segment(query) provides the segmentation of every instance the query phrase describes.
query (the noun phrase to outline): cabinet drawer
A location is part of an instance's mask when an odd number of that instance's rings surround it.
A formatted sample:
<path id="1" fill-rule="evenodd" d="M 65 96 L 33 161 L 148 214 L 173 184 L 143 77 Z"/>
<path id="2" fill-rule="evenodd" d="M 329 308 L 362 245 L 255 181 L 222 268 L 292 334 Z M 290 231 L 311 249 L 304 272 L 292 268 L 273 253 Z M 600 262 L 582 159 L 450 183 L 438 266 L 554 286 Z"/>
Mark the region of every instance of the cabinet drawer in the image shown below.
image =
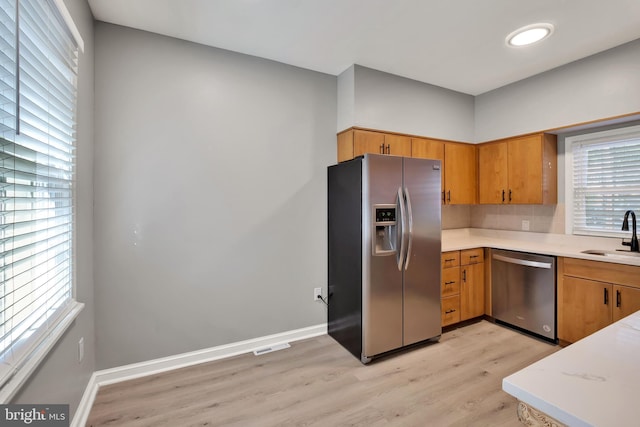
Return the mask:
<path id="1" fill-rule="evenodd" d="M 625 285 L 637 288 L 640 288 L 640 267 L 636 266 L 571 258 L 564 258 L 563 263 L 564 275 L 583 278 L 591 280 L 600 281 L 609 283 Z"/>
<path id="2" fill-rule="evenodd" d="M 460 251 L 451 251 L 449 252 L 443 252 L 441 255 L 442 267 L 443 269 L 460 266 Z"/>
<path id="3" fill-rule="evenodd" d="M 442 299 L 441 304 L 441 314 L 442 326 L 445 326 L 460 322 L 460 299 L 459 294 L 455 296 L 447 297 Z"/>
<path id="4" fill-rule="evenodd" d="M 442 270 L 441 296 L 445 297 L 457 294 L 459 294 L 460 290 L 460 267 L 455 267 L 453 268 L 446 268 Z"/>
<path id="5" fill-rule="evenodd" d="M 460 265 L 466 265 L 480 263 L 484 263 L 484 252 L 483 248 L 479 248 L 475 249 L 464 250 L 460 251 Z"/>

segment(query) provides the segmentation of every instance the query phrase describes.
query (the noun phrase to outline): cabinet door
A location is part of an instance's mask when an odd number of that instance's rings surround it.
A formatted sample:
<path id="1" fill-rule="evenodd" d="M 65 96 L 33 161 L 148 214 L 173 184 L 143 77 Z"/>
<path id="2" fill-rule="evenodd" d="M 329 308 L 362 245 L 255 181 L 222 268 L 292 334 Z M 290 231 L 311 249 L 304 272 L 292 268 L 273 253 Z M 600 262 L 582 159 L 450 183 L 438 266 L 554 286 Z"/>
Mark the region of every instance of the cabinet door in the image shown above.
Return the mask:
<path id="1" fill-rule="evenodd" d="M 422 138 L 412 138 L 411 141 L 412 146 L 411 147 L 412 152 L 411 156 L 415 158 L 419 158 L 436 159 L 441 161 L 441 190 L 443 193 L 445 189 L 444 174 L 444 142 L 440 141 Z"/>
<path id="2" fill-rule="evenodd" d="M 542 135 L 535 135 L 526 137 L 516 138 L 508 141 L 508 199 L 510 203 L 519 204 L 539 204 L 543 203 L 543 179 L 542 175 L 543 157 Z"/>
<path id="3" fill-rule="evenodd" d="M 445 166 L 444 170 L 445 182 L 445 199 L 447 204 L 475 204 L 477 199 L 477 163 L 476 146 L 472 144 L 452 143 L 445 142 Z"/>
<path id="4" fill-rule="evenodd" d="M 478 263 L 461 267 L 461 280 L 460 303 L 461 316 L 460 321 L 465 320 L 484 315 L 485 298 L 484 279 L 484 263 Z"/>
<path id="5" fill-rule="evenodd" d="M 383 154 L 383 149 L 385 142 L 385 133 L 358 130 L 354 130 L 353 144 L 354 148 L 354 157 L 360 156 L 367 153 Z"/>
<path id="6" fill-rule="evenodd" d="M 479 199 L 479 204 L 495 204 L 508 203 L 507 195 L 508 185 L 507 150 L 507 142 L 483 144 L 478 147 L 478 171 L 479 177 L 478 181 Z"/>
<path id="7" fill-rule="evenodd" d="M 639 310 L 640 310 L 640 289 L 623 286 L 614 285 L 613 288 L 614 293 L 613 298 L 614 298 L 613 305 L 613 322 L 617 321 Z"/>
<path id="8" fill-rule="evenodd" d="M 563 311 L 558 317 L 558 339 L 573 343 L 609 325 L 612 318 L 612 285 L 606 283 L 573 277 L 565 275 L 561 281 L 562 291 L 562 299 L 558 303 L 558 311 Z"/>
<path id="9" fill-rule="evenodd" d="M 407 157 L 411 157 L 412 153 L 412 146 L 410 137 L 402 136 L 398 135 L 386 134 L 384 137 L 384 153 L 387 154 Z"/>

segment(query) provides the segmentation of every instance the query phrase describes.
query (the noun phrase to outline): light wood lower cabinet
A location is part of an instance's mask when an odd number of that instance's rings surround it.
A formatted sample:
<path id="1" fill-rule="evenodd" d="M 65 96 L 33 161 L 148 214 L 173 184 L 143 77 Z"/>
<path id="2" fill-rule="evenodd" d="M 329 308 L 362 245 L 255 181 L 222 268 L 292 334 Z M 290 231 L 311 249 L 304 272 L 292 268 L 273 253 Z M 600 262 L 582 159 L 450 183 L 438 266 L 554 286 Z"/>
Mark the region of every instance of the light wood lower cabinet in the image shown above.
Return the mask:
<path id="1" fill-rule="evenodd" d="M 485 302 L 484 298 L 485 294 L 484 279 L 484 263 L 478 263 L 461 267 L 461 320 L 465 320 L 484 315 L 484 310 Z"/>
<path id="2" fill-rule="evenodd" d="M 568 258 L 558 258 L 558 338 L 564 342 L 573 343 L 631 314 L 640 309 L 640 267 L 602 262 Z"/>
<path id="3" fill-rule="evenodd" d="M 565 276 L 563 280 L 563 294 L 562 301 L 558 301 L 559 308 L 562 312 L 564 321 L 559 323 L 558 335 L 561 340 L 569 342 L 574 342 L 609 325 L 612 319 L 611 307 L 606 301 L 607 296 L 610 297 L 612 285 L 606 283 L 573 277 Z"/>
<path id="4" fill-rule="evenodd" d="M 442 326 L 446 326 L 460 322 L 460 251 L 451 251 L 442 253 L 441 258 L 442 271 L 441 278 L 441 322 Z"/>
<path id="5" fill-rule="evenodd" d="M 485 299 L 484 266 L 484 250 L 481 248 L 466 250 L 461 251 L 461 321 L 484 315 Z"/>
<path id="6" fill-rule="evenodd" d="M 484 266 L 484 252 L 482 248 L 447 252 L 442 253 L 442 279 L 441 288 L 442 326 L 446 326 L 484 315 L 485 305 Z"/>

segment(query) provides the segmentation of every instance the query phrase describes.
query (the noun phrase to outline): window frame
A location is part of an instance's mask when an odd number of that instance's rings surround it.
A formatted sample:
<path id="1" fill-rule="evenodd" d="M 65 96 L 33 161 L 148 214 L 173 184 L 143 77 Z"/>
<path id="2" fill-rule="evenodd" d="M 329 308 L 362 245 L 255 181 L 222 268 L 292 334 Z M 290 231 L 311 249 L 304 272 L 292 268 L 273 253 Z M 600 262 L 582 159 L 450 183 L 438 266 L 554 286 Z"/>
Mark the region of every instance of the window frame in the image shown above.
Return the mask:
<path id="1" fill-rule="evenodd" d="M 28 380 L 48 355 L 85 306 L 76 300 L 77 285 L 75 268 L 77 233 L 75 215 L 75 209 L 77 198 L 74 179 L 72 179 L 71 198 L 71 234 L 70 238 L 71 246 L 69 253 L 71 265 L 70 270 L 70 297 L 49 316 L 44 324 L 35 328 L 33 333 L 27 338 L 21 338 L 11 344 L 11 353 L 2 356 L 0 369 L 2 378 L 0 384 L 0 403 L 8 403 Z M 79 62 L 80 55 L 84 50 L 84 44 L 79 32 L 66 8 L 63 0 L 34 0 L 35 2 L 46 1 L 52 12 L 58 16 L 55 17 L 68 33 L 75 43 L 75 48 Z M 15 106 L 18 119 L 20 106 L 20 85 L 16 83 Z M 73 110 L 77 113 L 78 97 L 78 91 L 76 85 Z M 19 0 L 13 0 L 9 0 L 9 4 L 15 1 L 16 15 L 18 12 Z M 20 17 L 15 22 L 17 32 L 21 31 L 19 27 Z M 77 160 L 73 159 L 73 169 L 77 171 Z M 18 139 L 14 136 L 10 142 L 19 144 Z M 77 147 L 77 136 L 72 144 Z M 77 127 L 77 115 L 73 121 Z M 76 75 L 76 83 L 79 75 L 79 69 Z M 18 45 L 16 45 L 16 56 L 18 51 Z M 16 125 L 16 131 L 20 128 Z"/>
<path id="2" fill-rule="evenodd" d="M 574 145 L 581 143 L 599 143 L 618 140 L 625 137 L 640 138 L 640 124 L 634 122 L 604 130 L 586 130 L 579 133 L 564 138 L 565 146 L 565 234 L 595 237 L 622 238 L 630 238 L 630 232 L 619 230 L 596 230 L 592 231 L 584 230 L 574 230 L 574 164 L 573 160 L 574 150 Z M 622 226 L 623 216 L 620 216 L 619 221 Z"/>

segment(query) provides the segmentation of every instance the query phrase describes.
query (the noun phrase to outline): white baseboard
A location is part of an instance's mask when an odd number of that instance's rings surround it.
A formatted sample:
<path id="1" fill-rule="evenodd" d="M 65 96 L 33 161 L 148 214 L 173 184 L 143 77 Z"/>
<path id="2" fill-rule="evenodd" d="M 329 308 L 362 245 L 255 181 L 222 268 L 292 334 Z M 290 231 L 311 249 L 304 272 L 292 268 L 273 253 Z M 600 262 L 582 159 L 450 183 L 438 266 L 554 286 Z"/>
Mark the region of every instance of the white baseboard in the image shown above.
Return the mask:
<path id="1" fill-rule="evenodd" d="M 99 388 L 99 386 L 96 380 L 96 371 L 91 376 L 81 400 L 70 425 L 70 427 L 85 427 L 89 415 Z"/>
<path id="2" fill-rule="evenodd" d="M 147 361 L 93 372 L 70 427 L 84 427 L 98 391 L 101 386 L 142 377 L 198 364 L 230 357 L 251 352 L 255 350 L 284 343 L 315 337 L 327 333 L 327 323 L 299 329 L 205 349 Z"/>

